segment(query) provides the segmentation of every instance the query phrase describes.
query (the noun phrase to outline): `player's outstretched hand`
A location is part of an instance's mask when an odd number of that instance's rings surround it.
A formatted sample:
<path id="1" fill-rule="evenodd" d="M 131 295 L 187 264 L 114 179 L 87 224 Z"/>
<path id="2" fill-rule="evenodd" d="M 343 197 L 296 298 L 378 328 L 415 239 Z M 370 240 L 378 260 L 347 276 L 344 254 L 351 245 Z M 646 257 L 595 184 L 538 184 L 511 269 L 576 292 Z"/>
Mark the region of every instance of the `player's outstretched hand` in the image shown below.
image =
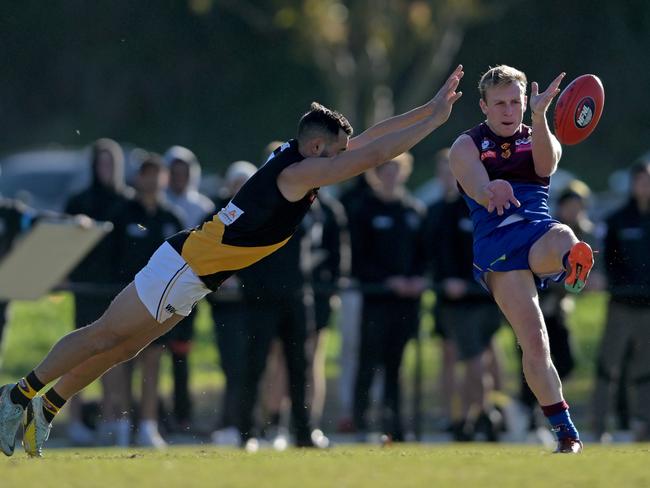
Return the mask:
<path id="1" fill-rule="evenodd" d="M 517 207 L 522 206 L 514 195 L 513 188 L 507 181 L 499 179 L 490 181 L 491 182 L 485 186 L 485 190 L 488 196 L 488 205 L 487 210 L 491 213 L 496 209 L 498 215 L 503 215 L 504 211 L 510 208 L 512 203 Z"/>
<path id="2" fill-rule="evenodd" d="M 532 82 L 531 87 L 530 104 L 531 112 L 534 114 L 545 114 L 552 100 L 560 91 L 559 86 L 566 73 L 563 72 L 555 78 L 544 92 L 539 93 L 539 87 L 537 82 Z"/>
<path id="3" fill-rule="evenodd" d="M 460 81 L 464 74 L 462 65 L 458 65 L 434 97 L 428 103 L 432 110 L 431 117 L 436 121 L 439 126 L 445 123 L 449 118 L 453 105 L 462 95 L 461 91 L 456 92 Z"/>

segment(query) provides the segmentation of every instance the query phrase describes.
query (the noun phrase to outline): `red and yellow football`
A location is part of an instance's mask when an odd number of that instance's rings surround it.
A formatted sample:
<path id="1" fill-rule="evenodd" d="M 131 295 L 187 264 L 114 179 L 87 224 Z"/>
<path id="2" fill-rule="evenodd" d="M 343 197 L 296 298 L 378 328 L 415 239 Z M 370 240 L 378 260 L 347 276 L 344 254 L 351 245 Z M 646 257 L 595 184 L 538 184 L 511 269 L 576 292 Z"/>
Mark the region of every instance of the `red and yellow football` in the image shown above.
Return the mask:
<path id="1" fill-rule="evenodd" d="M 554 132 L 561 144 L 568 145 L 575 145 L 586 139 L 593 131 L 599 122 L 604 106 L 604 89 L 601 80 L 593 74 L 585 74 L 572 81 L 561 93 L 555 106 L 554 115 Z"/>

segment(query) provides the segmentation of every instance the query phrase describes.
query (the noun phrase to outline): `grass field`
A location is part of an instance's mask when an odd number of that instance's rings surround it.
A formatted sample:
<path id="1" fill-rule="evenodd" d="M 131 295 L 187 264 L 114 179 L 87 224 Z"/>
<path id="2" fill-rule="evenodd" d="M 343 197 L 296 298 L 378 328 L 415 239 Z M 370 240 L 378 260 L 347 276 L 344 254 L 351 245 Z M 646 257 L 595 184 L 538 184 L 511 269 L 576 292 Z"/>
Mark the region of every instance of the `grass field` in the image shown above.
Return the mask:
<path id="1" fill-rule="evenodd" d="M 647 467 L 650 454 L 650 445 L 611 447 L 590 446 L 579 456 L 555 455 L 537 446 L 481 445 L 448 445 L 408 445 L 387 448 L 344 446 L 325 451 L 289 450 L 284 452 L 266 451 L 250 454 L 243 451 L 200 446 L 169 449 L 165 452 L 102 450 L 49 450 L 44 459 L 29 460 L 22 452 L 9 459 L 0 458 L 0 486 L 7 488 L 31 486 L 73 488 L 134 486 L 140 488 L 220 486 L 225 487 L 333 487 L 339 488 L 384 487 L 524 487 L 650 487 L 650 471 Z"/>

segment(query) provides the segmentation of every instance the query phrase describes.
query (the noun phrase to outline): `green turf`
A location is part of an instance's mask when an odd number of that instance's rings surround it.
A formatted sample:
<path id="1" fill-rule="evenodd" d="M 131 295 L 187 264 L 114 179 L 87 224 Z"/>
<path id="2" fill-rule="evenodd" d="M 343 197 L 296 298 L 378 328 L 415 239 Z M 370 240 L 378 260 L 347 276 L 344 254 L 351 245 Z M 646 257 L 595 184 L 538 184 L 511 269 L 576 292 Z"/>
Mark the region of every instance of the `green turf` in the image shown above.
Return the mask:
<path id="1" fill-rule="evenodd" d="M 22 452 L 9 459 L 0 458 L 0 484 L 3 488 L 32 486 L 49 487 L 111 487 L 132 486 L 140 488 L 220 486 L 225 487 L 372 487 L 517 487 L 643 487 L 650 486 L 650 471 L 647 467 L 650 454 L 650 445 L 612 447 L 590 446 L 579 456 L 552 454 L 540 446 L 479 445 L 449 445 L 408 445 L 386 448 L 363 446 L 342 446 L 326 451 L 289 450 L 284 452 L 264 451 L 252 454 L 237 450 L 197 446 L 170 449 L 164 452 L 104 450 L 95 449 L 47 451 L 45 459 L 28 459 Z"/>

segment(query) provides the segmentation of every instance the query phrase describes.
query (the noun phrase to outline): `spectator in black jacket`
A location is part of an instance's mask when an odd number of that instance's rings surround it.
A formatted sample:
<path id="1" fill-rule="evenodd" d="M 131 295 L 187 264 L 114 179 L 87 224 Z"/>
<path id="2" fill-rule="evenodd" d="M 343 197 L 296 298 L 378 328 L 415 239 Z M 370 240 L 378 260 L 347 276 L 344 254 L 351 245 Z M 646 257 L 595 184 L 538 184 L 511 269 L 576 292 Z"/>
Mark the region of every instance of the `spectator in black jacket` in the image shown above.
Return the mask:
<path id="1" fill-rule="evenodd" d="M 488 394 L 493 385 L 490 369 L 490 362 L 494 356 L 491 352 L 493 336 L 500 326 L 501 318 L 498 308 L 489 295 L 473 280 L 473 228 L 468 209 L 455 186 L 436 207 L 437 223 L 429 233 L 427 245 L 436 251 L 432 258 L 434 271 L 433 276 L 437 291 L 436 314 L 436 328 L 453 342 L 457 358 L 464 366 L 464 376 L 460 391 L 461 417 L 454 420 L 452 432 L 456 441 L 472 441 L 479 431 L 490 441 L 496 441 L 498 436 L 494 408 L 488 403 Z"/>
<path id="2" fill-rule="evenodd" d="M 349 279 L 350 269 L 350 244 L 345 211 L 341 203 L 331 196 L 322 191 L 307 217 L 313 222 L 309 229 L 311 249 L 309 254 L 311 261 L 307 266 L 311 271 L 314 289 L 314 309 L 315 329 L 308 339 L 308 356 L 311 360 L 309 366 L 310 387 L 307 393 L 311 416 L 311 425 L 320 428 L 326 393 L 325 361 L 326 345 L 326 331 L 330 321 L 333 304 L 340 305 L 338 290 L 340 281 Z"/>
<path id="3" fill-rule="evenodd" d="M 440 199 L 436 200 L 428 207 L 425 221 L 423 225 L 423 236 L 427 261 L 427 266 L 433 279 L 440 275 L 442 262 L 441 245 L 442 241 L 439 237 L 445 231 L 442 222 L 444 213 L 450 201 L 455 201 L 458 197 L 457 183 L 449 165 L 449 148 L 443 148 L 434 155 L 435 167 L 435 177 L 441 189 Z M 434 319 L 433 335 L 441 339 L 442 352 L 439 382 L 439 389 L 442 405 L 442 416 L 440 424 L 441 430 L 451 431 L 454 426 L 453 420 L 456 415 L 454 405 L 459 404 L 456 400 L 459 394 L 459 384 L 456 373 L 457 353 L 455 343 L 440 316 L 442 300 L 436 300 L 433 311 Z"/>
<path id="4" fill-rule="evenodd" d="M 218 292 L 213 292 L 206 297 L 210 306 L 214 329 L 214 335 L 219 355 L 219 363 L 225 378 L 221 411 L 211 437 L 214 444 L 239 446 L 240 438 L 238 427 L 239 413 L 239 393 L 241 389 L 245 360 L 246 340 L 243 297 L 239 276 L 235 274 L 224 281 Z M 224 184 L 215 202 L 217 209 L 224 208 L 244 184 L 257 170 L 256 166 L 250 162 L 241 160 L 230 164 L 224 178 Z M 205 220 L 211 219 L 213 215 L 206 215 Z"/>
<path id="5" fill-rule="evenodd" d="M 174 209 L 165 202 L 163 193 L 167 180 L 166 169 L 159 155 L 144 152 L 136 180 L 136 195 L 114 219 L 114 244 L 118 257 L 114 265 L 117 281 L 123 284 L 130 282 L 138 271 L 148 262 L 150 256 L 164 240 L 182 229 L 182 224 Z M 137 442 L 140 446 L 160 448 L 165 446 L 165 442 L 160 435 L 158 429 L 158 376 L 160 360 L 166 340 L 163 335 L 145 348 L 136 360 L 115 366 L 104 375 L 110 381 L 111 389 L 104 390 L 104 417 L 115 422 L 112 441 L 119 445 L 128 445 L 130 432 L 129 415 L 124 416 L 124 412 L 130 412 L 131 375 L 132 367 L 137 360 L 142 366 L 142 383 L 140 409 L 140 420 L 138 428 Z"/>
<path id="6" fill-rule="evenodd" d="M 630 354 L 630 380 L 635 390 L 636 407 L 633 411 L 635 438 L 640 441 L 650 441 L 650 341 L 650 266 L 648 258 L 650 247 L 650 162 L 641 162 L 631 169 L 631 185 L 630 198 L 625 206 L 611 215 L 607 222 L 607 232 L 605 240 L 605 260 L 610 296 L 607 323 L 602 338 L 598 357 L 596 385 L 593 402 L 594 416 L 594 432 L 601 438 L 606 431 L 608 410 L 611 399 L 610 388 L 618 379 L 625 356 Z"/>
<path id="7" fill-rule="evenodd" d="M 369 390 L 375 373 L 382 365 L 385 373 L 382 418 L 382 431 L 394 441 L 404 441 L 404 434 L 400 411 L 400 381 L 399 376 L 403 353 L 408 340 L 417 332 L 419 323 L 419 299 L 427 284 L 423 276 L 425 264 L 421 239 L 421 226 L 425 211 L 423 205 L 411 197 L 406 191 L 405 184 L 411 172 L 412 156 L 406 153 L 381 165 L 368 176 L 372 189 L 359 204 L 354 227 L 351 231 L 353 255 L 353 274 L 360 280 L 363 296 L 363 306 L 358 364 L 354 400 L 354 421 L 357 429 L 362 435 L 368 428 L 366 417 L 369 404 Z"/>
<path id="8" fill-rule="evenodd" d="M 246 339 L 244 368 L 240 395 L 239 424 L 242 445 L 249 449 L 255 449 L 257 443 L 253 416 L 258 397 L 258 387 L 265 369 L 272 341 L 276 338 L 280 340 L 288 374 L 288 388 L 291 405 L 291 421 L 296 447 L 323 447 L 329 442 L 320 431 L 312 431 L 306 392 L 308 359 L 306 349 L 307 338 L 315 331 L 313 300 L 313 292 L 311 288 L 310 271 L 302 266 L 310 259 L 304 254 L 310 252 L 310 218 L 306 217 L 286 245 L 273 254 L 236 273 L 242 284 L 244 303 L 243 313 L 246 326 Z M 286 378 L 282 367 L 275 375 L 268 376 L 269 386 L 282 396 L 285 392 Z"/>
<path id="9" fill-rule="evenodd" d="M 91 150 L 91 182 L 89 187 L 69 199 L 64 207 L 67 214 L 83 214 L 99 221 L 110 221 L 122 211 L 132 194 L 131 189 L 125 186 L 124 167 L 124 157 L 121 147 L 113 140 L 105 138 L 95 141 Z M 68 277 L 74 288 L 74 319 L 76 329 L 91 323 L 102 315 L 119 289 L 115 280 L 114 265 L 117 257 L 113 236 L 109 234 L 79 263 Z M 82 421 L 82 399 L 79 394 L 69 402 L 69 421 L 67 429 L 68 438 L 74 445 L 92 445 L 95 441 L 94 433 Z"/>

